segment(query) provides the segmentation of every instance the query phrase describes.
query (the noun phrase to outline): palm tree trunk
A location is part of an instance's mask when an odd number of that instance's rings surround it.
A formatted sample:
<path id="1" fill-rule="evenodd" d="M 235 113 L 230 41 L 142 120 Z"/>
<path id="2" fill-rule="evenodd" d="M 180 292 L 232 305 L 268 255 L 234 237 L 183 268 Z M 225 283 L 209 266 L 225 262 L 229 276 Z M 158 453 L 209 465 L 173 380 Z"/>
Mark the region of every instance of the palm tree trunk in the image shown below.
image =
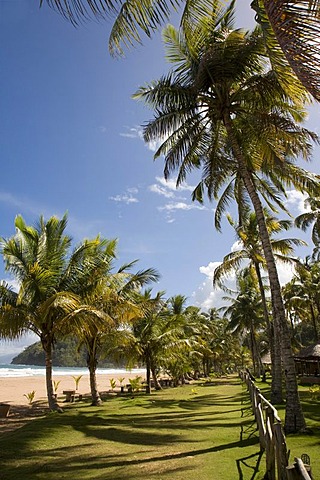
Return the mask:
<path id="1" fill-rule="evenodd" d="M 315 339 L 316 343 L 319 339 L 319 338 L 317 326 L 316 318 L 314 310 L 312 303 L 310 305 L 311 316 L 313 327 Z"/>
<path id="2" fill-rule="evenodd" d="M 250 348 L 252 361 L 253 367 L 253 374 L 256 378 L 258 372 L 257 371 L 256 353 L 253 328 L 252 322 L 253 323 L 251 320 L 250 331 Z"/>
<path id="3" fill-rule="evenodd" d="M 91 405 L 94 406 L 99 406 L 102 402 L 99 391 L 98 390 L 96 374 L 96 367 L 94 364 L 90 364 L 89 366 L 88 364 L 90 383 L 90 389 L 92 398 L 92 402 Z"/>
<path id="4" fill-rule="evenodd" d="M 63 412 L 57 401 L 56 396 L 54 392 L 52 376 L 52 341 L 51 336 L 44 334 L 41 338 L 42 347 L 45 353 L 45 360 L 46 382 L 46 387 L 47 393 L 48 403 L 50 410 L 54 411 Z"/>
<path id="5" fill-rule="evenodd" d="M 149 394 L 151 393 L 151 365 L 150 358 L 148 354 L 146 354 L 146 393 Z"/>
<path id="6" fill-rule="evenodd" d="M 156 372 L 156 367 L 152 366 L 151 368 L 153 381 L 154 381 L 154 386 L 156 390 L 162 390 L 162 388 L 159 382 Z"/>
<path id="7" fill-rule="evenodd" d="M 233 129 L 232 121 L 227 113 L 224 118 L 224 122 L 234 155 L 239 165 L 239 171 L 254 208 L 257 220 L 269 278 L 275 331 L 275 335 L 281 339 L 282 355 L 285 370 L 286 392 L 286 405 L 285 424 L 284 426 L 286 433 L 292 433 L 306 429 L 305 421 L 300 402 L 294 360 L 291 345 L 291 340 L 283 303 L 280 284 L 274 257 L 261 202 L 247 167 Z"/>
<path id="8" fill-rule="evenodd" d="M 283 402 L 282 389 L 282 377 L 281 358 L 280 354 L 276 355 L 276 352 L 281 354 L 281 350 L 279 347 L 275 350 L 275 341 L 273 325 L 270 320 L 267 305 L 266 297 L 263 283 L 259 264 L 255 262 L 254 264 L 259 286 L 262 301 L 264 317 L 267 327 L 267 332 L 269 340 L 270 349 L 271 365 L 271 396 L 270 401 L 274 404 L 279 404 Z M 265 376 L 265 370 L 264 372 L 264 378 Z"/>
<path id="9" fill-rule="evenodd" d="M 90 388 L 92 400 L 91 406 L 99 406 L 102 402 L 99 391 L 98 390 L 96 374 L 97 364 L 98 364 L 97 360 L 95 344 L 94 339 L 92 342 L 88 343 L 87 348 L 88 346 L 87 359 L 87 365 L 89 372 Z"/>

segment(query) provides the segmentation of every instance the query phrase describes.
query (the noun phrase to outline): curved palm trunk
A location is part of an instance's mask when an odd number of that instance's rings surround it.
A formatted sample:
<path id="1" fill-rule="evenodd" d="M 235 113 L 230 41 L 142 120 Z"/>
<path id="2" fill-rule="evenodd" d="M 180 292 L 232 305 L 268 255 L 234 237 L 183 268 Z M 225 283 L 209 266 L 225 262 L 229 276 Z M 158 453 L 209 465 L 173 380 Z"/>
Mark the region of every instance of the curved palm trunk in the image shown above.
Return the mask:
<path id="1" fill-rule="evenodd" d="M 272 383 L 271 384 L 271 403 L 275 404 L 279 404 L 283 402 L 282 389 L 282 378 L 281 355 L 281 350 L 279 344 L 275 349 L 275 341 L 279 342 L 279 338 L 274 336 L 274 328 L 272 323 L 270 320 L 268 311 L 266 298 L 260 269 L 259 264 L 255 262 L 254 264 L 259 286 L 262 301 L 264 318 L 267 326 L 267 330 L 269 341 L 270 348 L 271 366 Z"/>
<path id="2" fill-rule="evenodd" d="M 98 362 L 97 361 L 95 342 L 93 339 L 88 345 L 87 362 L 87 366 L 89 371 L 90 387 L 92 401 L 91 406 L 99 406 L 102 402 L 98 388 L 97 384 L 96 371 Z"/>
<path id="3" fill-rule="evenodd" d="M 151 369 L 153 381 L 154 381 L 154 386 L 156 390 L 161 390 L 162 388 L 159 382 L 156 372 L 156 368 L 153 364 L 151 368 Z"/>
<path id="4" fill-rule="evenodd" d="M 45 359 L 46 381 L 46 387 L 47 393 L 48 403 L 50 410 L 54 411 L 63 412 L 57 401 L 56 396 L 54 392 L 52 376 L 52 340 L 51 336 L 47 335 L 42 335 L 41 340 L 42 346 L 45 353 Z"/>
<path id="5" fill-rule="evenodd" d="M 234 155 L 239 165 L 239 171 L 254 208 L 257 220 L 269 278 L 275 331 L 275 336 L 279 336 L 281 343 L 283 363 L 285 370 L 286 392 L 286 405 L 285 424 L 284 426 L 286 433 L 292 433 L 305 429 L 306 425 L 300 402 L 295 367 L 291 345 L 291 339 L 284 308 L 279 279 L 265 220 L 262 204 L 254 186 L 250 173 L 248 170 L 236 137 L 233 130 L 232 120 L 227 113 L 224 117 L 224 122 Z"/>

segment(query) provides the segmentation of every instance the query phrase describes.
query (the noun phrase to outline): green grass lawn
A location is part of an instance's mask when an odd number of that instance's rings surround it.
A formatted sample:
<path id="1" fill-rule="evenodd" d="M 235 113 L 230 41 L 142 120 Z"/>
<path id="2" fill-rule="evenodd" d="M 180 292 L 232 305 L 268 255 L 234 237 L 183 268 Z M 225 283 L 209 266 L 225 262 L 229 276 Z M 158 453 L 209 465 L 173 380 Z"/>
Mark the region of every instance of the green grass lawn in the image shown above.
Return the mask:
<path id="1" fill-rule="evenodd" d="M 246 392 L 237 378 L 219 379 L 211 385 L 196 385 L 168 389 L 147 396 L 142 394 L 135 397 L 119 397 L 107 399 L 101 407 L 92 407 L 83 402 L 68 406 L 63 414 L 52 413 L 45 417 L 36 419 L 20 429 L 0 436 L 0 480 L 70 479 L 81 480 L 89 479 L 102 480 L 146 479 L 169 480 L 247 480 L 263 478 L 265 457 L 259 454 L 259 443 L 249 406 Z M 299 448 L 294 454 L 299 455 L 305 451 L 313 457 L 312 451 L 319 447 L 319 429 L 316 434 L 307 436 L 306 448 Z M 300 436 L 298 440 L 290 438 L 296 447 L 305 438 Z M 319 466 L 313 469 L 316 478 L 320 478 Z"/>

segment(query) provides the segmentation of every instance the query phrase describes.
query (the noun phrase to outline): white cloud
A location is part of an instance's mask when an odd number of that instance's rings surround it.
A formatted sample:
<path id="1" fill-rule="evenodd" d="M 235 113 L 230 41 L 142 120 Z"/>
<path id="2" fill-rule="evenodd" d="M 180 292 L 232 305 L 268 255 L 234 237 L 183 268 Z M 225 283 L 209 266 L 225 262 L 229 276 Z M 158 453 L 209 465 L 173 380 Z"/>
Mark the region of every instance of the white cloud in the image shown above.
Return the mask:
<path id="1" fill-rule="evenodd" d="M 173 218 L 173 214 L 177 211 L 180 210 L 184 211 L 188 211 L 196 209 L 199 210 L 207 210 L 207 208 L 206 207 L 193 204 L 188 204 L 184 202 L 180 202 L 176 201 L 178 202 L 171 202 L 163 206 L 161 206 L 157 207 L 158 210 L 166 213 L 165 218 L 167 223 L 172 223 L 176 220 Z"/>
<path id="2" fill-rule="evenodd" d="M 226 294 L 221 289 L 213 287 L 213 277 L 215 269 L 222 263 L 220 262 L 210 262 L 208 265 L 199 267 L 200 272 L 205 275 L 205 279 L 196 289 L 192 294 L 192 304 L 198 306 L 203 310 L 206 311 L 211 308 L 219 308 L 226 305 L 227 301 L 222 299 Z M 294 267 L 282 262 L 277 262 L 277 267 L 280 284 L 284 285 L 289 282 L 294 274 Z M 228 276 L 224 283 L 227 288 L 234 290 L 236 287 L 236 272 Z"/>
<path id="3" fill-rule="evenodd" d="M 243 244 L 242 241 L 238 240 L 236 242 L 235 241 L 231 247 L 231 250 L 229 251 L 233 252 L 241 250 L 243 248 Z"/>
<path id="4" fill-rule="evenodd" d="M 276 263 L 279 279 L 281 286 L 282 286 L 289 282 L 292 278 L 295 272 L 294 267 L 294 266 L 281 262 L 277 261 Z"/>
<path id="5" fill-rule="evenodd" d="M 138 193 L 138 189 L 135 187 L 131 187 L 127 189 L 125 193 L 116 195 L 117 196 L 110 196 L 109 199 L 116 202 L 120 203 L 124 203 L 128 205 L 133 203 L 137 203 L 140 201 L 134 196 Z"/>
<path id="6" fill-rule="evenodd" d="M 185 183 L 181 184 L 177 189 L 176 183 L 178 178 L 174 178 L 166 180 L 164 177 L 156 177 L 157 182 L 159 183 L 170 190 L 177 191 L 177 190 L 184 191 L 193 191 L 195 187 L 193 186 L 191 186 Z"/>
<path id="7" fill-rule="evenodd" d="M 134 197 L 130 196 L 132 195 L 122 194 L 124 195 L 118 195 L 109 197 L 109 199 L 120 203 L 120 202 L 128 204 L 133 203 L 137 203 L 138 201 L 138 199 Z"/>
<path id="8" fill-rule="evenodd" d="M 286 191 L 287 197 L 286 202 L 285 202 L 287 207 L 295 209 L 299 214 L 306 212 L 308 210 L 305 205 L 305 201 L 307 197 L 307 195 L 303 193 L 299 192 L 295 190 L 288 190 L 290 191 Z"/>
<path id="9" fill-rule="evenodd" d="M 199 269 L 199 271 L 208 277 L 213 278 L 214 272 L 217 267 L 221 265 L 222 262 L 211 262 L 206 266 L 201 266 Z"/>
<path id="10" fill-rule="evenodd" d="M 13 357 L 17 355 L 21 352 L 28 346 L 40 340 L 36 335 L 32 333 L 27 333 L 29 334 L 24 335 L 21 339 L 12 341 L 2 340 L 0 342 L 0 357 L 5 357 L 5 362 L 10 362 Z"/>
<path id="11" fill-rule="evenodd" d="M 169 191 L 161 186 L 156 184 L 152 184 L 154 185 L 150 185 L 148 188 L 152 193 L 156 193 L 163 196 L 167 198 L 172 198 L 175 196 L 173 192 Z"/>
<path id="12" fill-rule="evenodd" d="M 195 209 L 200 210 L 206 210 L 206 207 L 193 204 L 188 204 L 184 202 L 172 202 L 170 203 L 165 205 L 157 208 L 160 211 L 170 211 L 183 210 L 187 211 Z"/>
<path id="13" fill-rule="evenodd" d="M 219 308 L 226 305 L 227 301 L 222 298 L 227 294 L 219 288 L 213 288 L 213 277 L 215 269 L 222 263 L 220 262 L 211 262 L 206 266 L 200 266 L 199 271 L 205 275 L 205 279 L 192 294 L 192 303 L 195 305 L 200 307 L 203 311 L 207 311 L 211 308 Z M 234 275 L 230 275 L 228 279 L 225 283 L 228 288 L 234 288 L 235 282 L 235 273 Z"/>
<path id="14" fill-rule="evenodd" d="M 130 187 L 132 188 L 128 188 L 127 191 L 131 194 L 137 194 L 139 192 L 138 188 L 134 187 Z"/>

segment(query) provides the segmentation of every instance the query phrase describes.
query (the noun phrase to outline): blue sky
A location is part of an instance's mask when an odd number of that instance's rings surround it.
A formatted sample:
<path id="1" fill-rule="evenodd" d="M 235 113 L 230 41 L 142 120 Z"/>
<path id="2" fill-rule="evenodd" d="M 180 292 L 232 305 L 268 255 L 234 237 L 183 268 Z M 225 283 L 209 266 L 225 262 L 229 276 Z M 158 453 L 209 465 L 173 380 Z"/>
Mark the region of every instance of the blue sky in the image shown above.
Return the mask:
<path id="1" fill-rule="evenodd" d="M 99 233 L 106 238 L 119 238 L 118 250 L 119 264 L 139 258 L 137 268 L 155 267 L 161 273 L 161 279 L 153 291 L 165 290 L 168 296 L 183 294 L 189 298 L 189 302 L 206 308 L 214 304 L 216 293 L 212 291 L 212 269 L 232 247 L 235 240 L 231 228 L 226 226 L 222 235 L 213 228 L 213 214 L 214 204 L 201 206 L 191 202 L 191 188 L 197 178 L 191 178 L 185 188 L 175 191 L 174 182 L 164 183 L 162 160 L 153 161 L 152 145 L 146 146 L 141 139 L 141 125 L 152 117 L 152 112 L 130 97 L 139 86 L 162 75 L 168 68 L 159 34 L 144 44 L 127 52 L 124 59 L 111 59 L 107 45 L 111 22 L 89 23 L 76 29 L 52 11 L 46 4 L 39 10 L 37 0 L 0 0 L 1 75 L 0 80 L 1 93 L 0 108 L 1 175 L 0 186 L 0 235 L 7 238 L 14 234 L 14 218 L 19 213 L 32 225 L 41 214 L 45 216 L 69 214 L 68 231 L 76 243 L 86 237 L 93 237 Z M 247 0 L 239 0 L 239 25 L 252 25 L 252 13 Z M 316 131 L 319 121 L 318 109 L 313 107 L 308 127 Z M 12 345 L 0 345 L 0 355 L 13 351 Z M 300 198 L 292 194 L 295 199 L 292 205 L 293 213 L 297 215 Z M 0 278 L 9 278 L 0 262 Z M 308 168 L 319 172 L 315 162 Z"/>

